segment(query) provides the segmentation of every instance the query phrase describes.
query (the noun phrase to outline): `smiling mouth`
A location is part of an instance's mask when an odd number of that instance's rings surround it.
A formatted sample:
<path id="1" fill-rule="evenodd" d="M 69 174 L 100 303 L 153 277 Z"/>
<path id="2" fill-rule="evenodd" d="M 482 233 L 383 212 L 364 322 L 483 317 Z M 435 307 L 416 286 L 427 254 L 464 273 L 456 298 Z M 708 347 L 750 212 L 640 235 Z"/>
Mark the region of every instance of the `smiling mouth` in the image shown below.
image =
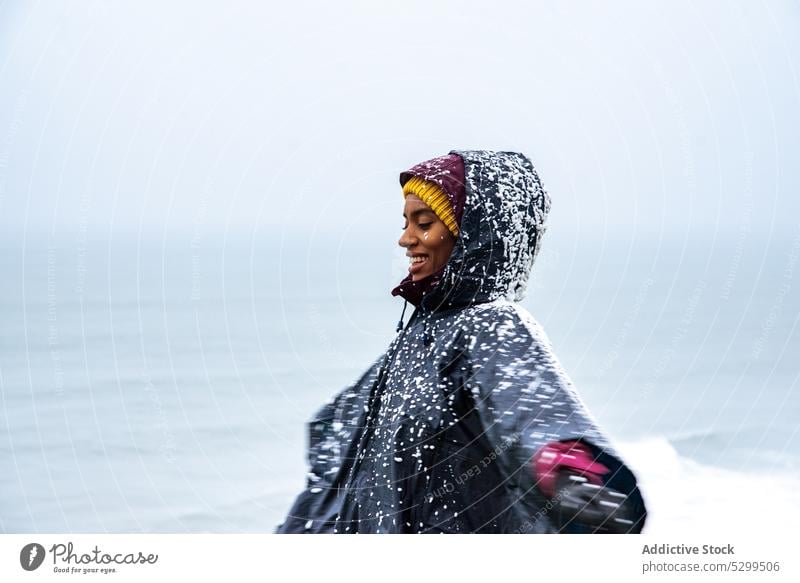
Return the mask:
<path id="1" fill-rule="evenodd" d="M 409 257 L 410 264 L 409 265 L 409 270 L 412 274 L 418 272 L 426 264 L 429 259 L 427 255 L 415 255 Z"/>

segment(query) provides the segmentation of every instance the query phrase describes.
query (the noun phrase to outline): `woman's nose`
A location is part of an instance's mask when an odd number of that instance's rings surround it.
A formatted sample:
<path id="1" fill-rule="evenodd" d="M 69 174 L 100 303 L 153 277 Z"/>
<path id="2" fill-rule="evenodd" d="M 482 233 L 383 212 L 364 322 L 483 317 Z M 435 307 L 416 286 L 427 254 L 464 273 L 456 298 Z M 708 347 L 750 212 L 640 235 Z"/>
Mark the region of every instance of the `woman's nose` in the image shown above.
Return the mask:
<path id="1" fill-rule="evenodd" d="M 399 240 L 398 239 L 398 244 L 402 247 L 408 247 L 412 246 L 415 242 L 414 237 L 409 233 L 409 229 L 407 227 L 403 232 Z"/>

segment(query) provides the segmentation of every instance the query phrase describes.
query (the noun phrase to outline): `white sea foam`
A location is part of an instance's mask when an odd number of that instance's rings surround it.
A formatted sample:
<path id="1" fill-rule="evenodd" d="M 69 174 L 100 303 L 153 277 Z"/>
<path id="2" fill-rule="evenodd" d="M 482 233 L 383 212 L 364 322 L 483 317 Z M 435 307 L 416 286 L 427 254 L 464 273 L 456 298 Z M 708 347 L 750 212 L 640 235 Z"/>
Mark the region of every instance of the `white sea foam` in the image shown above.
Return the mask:
<path id="1" fill-rule="evenodd" d="M 645 532 L 650 534 L 669 535 L 741 533 L 745 532 L 788 533 L 800 522 L 800 476 L 784 471 L 778 472 L 762 469 L 746 472 L 703 465 L 680 455 L 666 438 L 650 438 L 639 441 L 615 444 L 620 453 L 636 474 L 649 511 Z"/>

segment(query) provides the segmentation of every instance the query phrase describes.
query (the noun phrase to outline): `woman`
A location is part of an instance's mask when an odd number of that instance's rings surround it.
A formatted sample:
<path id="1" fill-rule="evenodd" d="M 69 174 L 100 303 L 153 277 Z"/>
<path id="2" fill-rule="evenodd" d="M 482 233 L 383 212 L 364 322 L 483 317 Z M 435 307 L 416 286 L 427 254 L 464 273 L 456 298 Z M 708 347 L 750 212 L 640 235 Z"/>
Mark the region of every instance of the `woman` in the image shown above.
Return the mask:
<path id="1" fill-rule="evenodd" d="M 406 326 L 401 315 L 397 338 L 356 383 L 336 395 L 310 422 L 308 487 L 299 495 L 278 532 L 395 533 L 641 532 L 647 514 L 634 477 L 597 427 L 555 357 L 544 331 L 520 304 L 543 233 L 551 201 L 528 158 L 512 152 L 456 151 L 415 166 L 399 176 L 405 199 L 405 226 L 399 242 L 410 259 L 409 275 L 392 291 L 417 307 Z"/>

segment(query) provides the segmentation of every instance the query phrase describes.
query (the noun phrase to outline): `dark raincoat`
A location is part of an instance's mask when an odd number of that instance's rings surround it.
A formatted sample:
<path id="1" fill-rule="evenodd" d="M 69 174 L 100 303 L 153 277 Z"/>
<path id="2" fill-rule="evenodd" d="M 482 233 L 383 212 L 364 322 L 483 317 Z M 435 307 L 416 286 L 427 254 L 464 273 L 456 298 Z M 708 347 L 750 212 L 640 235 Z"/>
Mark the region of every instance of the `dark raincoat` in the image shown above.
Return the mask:
<path id="1" fill-rule="evenodd" d="M 530 462 L 535 453 L 552 441 L 581 440 L 611 472 L 606 483 L 627 495 L 636 517 L 629 532 L 640 532 L 646 517 L 645 507 L 633 476 L 601 432 L 557 360 L 544 330 L 520 304 L 543 233 L 551 201 L 529 159 L 512 152 L 456 151 L 465 160 L 466 200 L 456 244 L 438 285 L 425 295 L 408 323 L 364 375 L 321 408 L 309 423 L 308 484 L 276 531 L 284 533 L 508 533 L 587 532 L 578 522 L 558 530 L 551 515 L 552 505 L 539 489 Z"/>

